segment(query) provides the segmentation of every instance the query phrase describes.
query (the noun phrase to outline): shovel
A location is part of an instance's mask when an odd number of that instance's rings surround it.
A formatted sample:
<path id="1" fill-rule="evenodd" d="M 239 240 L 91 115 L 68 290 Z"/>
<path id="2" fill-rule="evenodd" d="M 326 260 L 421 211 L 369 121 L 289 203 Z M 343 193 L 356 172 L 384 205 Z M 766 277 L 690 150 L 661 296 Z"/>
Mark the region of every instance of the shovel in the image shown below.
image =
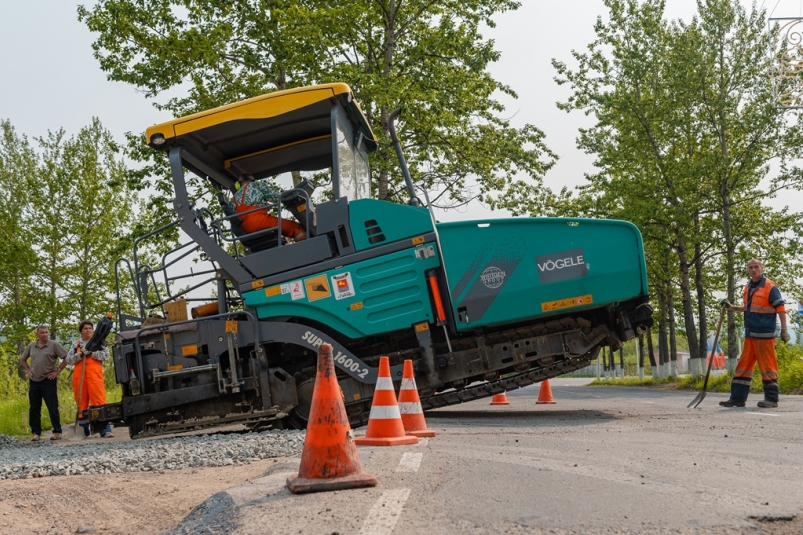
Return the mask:
<path id="1" fill-rule="evenodd" d="M 82 428 L 80 434 L 78 430 L 79 426 L 79 416 L 81 412 L 80 407 L 82 397 L 84 382 L 86 365 L 85 358 L 82 362 L 82 368 L 79 386 L 78 398 L 74 425 L 67 427 L 67 436 L 68 440 L 73 441 L 84 440 L 84 435 Z M 78 351 L 80 351 L 79 347 Z"/>
<path id="2" fill-rule="evenodd" d="M 714 359 L 713 358 L 713 352 L 716 351 L 717 344 L 726 310 L 726 309 L 723 305 L 721 312 L 717 329 L 712 347 L 712 356 L 709 360 L 707 370 L 701 392 L 693 400 L 686 408 L 695 408 L 701 404 L 706 395 L 706 390 L 709 377 Z"/>

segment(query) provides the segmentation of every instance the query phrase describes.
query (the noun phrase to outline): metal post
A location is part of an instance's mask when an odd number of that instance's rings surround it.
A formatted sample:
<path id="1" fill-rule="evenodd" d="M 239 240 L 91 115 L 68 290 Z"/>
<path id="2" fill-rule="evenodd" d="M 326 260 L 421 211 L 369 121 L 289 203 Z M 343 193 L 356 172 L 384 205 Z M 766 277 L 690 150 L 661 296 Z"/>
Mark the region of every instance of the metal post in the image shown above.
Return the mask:
<path id="1" fill-rule="evenodd" d="M 642 358 L 641 360 L 642 354 L 640 345 L 642 338 L 639 338 L 636 343 L 635 346 L 636 359 L 638 375 L 639 380 L 643 380 L 644 376 L 644 372 Z"/>

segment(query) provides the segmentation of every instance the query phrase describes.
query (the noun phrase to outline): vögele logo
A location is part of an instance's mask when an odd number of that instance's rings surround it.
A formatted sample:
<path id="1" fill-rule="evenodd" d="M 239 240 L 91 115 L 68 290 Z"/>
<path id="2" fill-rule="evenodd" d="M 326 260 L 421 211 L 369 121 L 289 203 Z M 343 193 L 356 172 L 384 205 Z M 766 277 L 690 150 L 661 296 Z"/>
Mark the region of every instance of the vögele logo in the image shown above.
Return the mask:
<path id="1" fill-rule="evenodd" d="M 494 266 L 490 266 L 484 270 L 480 276 L 481 280 L 485 286 L 491 289 L 495 289 L 500 287 L 503 284 L 507 274 L 499 268 Z"/>
<path id="2" fill-rule="evenodd" d="M 537 264 L 540 271 L 552 271 L 556 269 L 562 269 L 567 267 L 578 266 L 584 264 L 584 260 L 582 255 L 577 255 L 579 256 L 569 258 L 553 260 L 549 260 L 543 263 L 539 263 Z"/>
<path id="3" fill-rule="evenodd" d="M 580 248 L 575 249 L 537 256 L 536 263 L 539 279 L 542 284 L 551 283 L 569 279 L 588 276 L 588 265 L 586 262 L 584 251 Z"/>

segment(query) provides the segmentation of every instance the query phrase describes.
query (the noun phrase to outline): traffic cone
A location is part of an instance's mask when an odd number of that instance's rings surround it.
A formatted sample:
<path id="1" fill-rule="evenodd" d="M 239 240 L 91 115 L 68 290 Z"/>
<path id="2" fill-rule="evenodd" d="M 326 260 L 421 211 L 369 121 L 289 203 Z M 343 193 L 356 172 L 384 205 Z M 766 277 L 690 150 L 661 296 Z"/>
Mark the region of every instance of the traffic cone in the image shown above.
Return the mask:
<path id="1" fill-rule="evenodd" d="M 435 432 L 427 429 L 426 423 L 416 385 L 413 370 L 412 360 L 404 360 L 404 366 L 403 377 L 399 393 L 398 404 L 405 433 L 408 435 L 419 437 L 432 437 L 437 436 Z"/>
<path id="2" fill-rule="evenodd" d="M 502 393 L 493 395 L 490 405 L 508 405 L 510 404 L 506 396 L 506 392 L 502 392 Z M 500 378 L 501 380 L 501 375 Z"/>
<path id="3" fill-rule="evenodd" d="M 507 399 L 506 394 L 504 391 L 503 393 L 494 395 L 492 398 L 490 405 L 508 405 L 510 404 L 508 400 Z"/>
<path id="4" fill-rule="evenodd" d="M 391 377 L 388 357 L 382 356 L 380 360 L 379 372 L 375 389 L 365 437 L 357 437 L 354 442 L 359 445 L 382 446 L 388 446 L 414 444 L 418 443 L 418 438 L 414 436 L 406 436 L 399 409 Z"/>
<path id="5" fill-rule="evenodd" d="M 538 398 L 535 404 L 555 404 L 550 384 L 549 379 L 545 379 L 541 384 Z"/>
<path id="6" fill-rule="evenodd" d="M 502 393 L 494 395 L 491 400 L 490 405 L 508 405 L 510 404 L 506 396 L 506 392 L 502 392 Z"/>
<path id="7" fill-rule="evenodd" d="M 331 344 L 324 343 L 320 345 L 316 379 L 298 476 L 287 479 L 287 487 L 295 494 L 377 486 L 377 480 L 362 469 L 336 376 L 333 360 Z"/>

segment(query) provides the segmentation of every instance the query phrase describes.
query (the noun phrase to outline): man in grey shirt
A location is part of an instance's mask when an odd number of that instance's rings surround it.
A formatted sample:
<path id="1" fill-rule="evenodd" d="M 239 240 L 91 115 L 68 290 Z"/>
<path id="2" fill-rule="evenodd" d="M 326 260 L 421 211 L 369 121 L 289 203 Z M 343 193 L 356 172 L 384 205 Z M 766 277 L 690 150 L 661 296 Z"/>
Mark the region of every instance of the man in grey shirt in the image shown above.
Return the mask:
<path id="1" fill-rule="evenodd" d="M 43 399 L 47 407 L 53 428 L 53 434 L 50 440 L 60 440 L 62 431 L 58 404 L 57 383 L 57 377 L 65 367 L 67 351 L 62 345 L 55 341 L 49 339 L 49 330 L 47 326 L 41 325 L 36 328 L 37 340 L 26 347 L 20 358 L 20 364 L 25 370 L 29 379 L 29 399 L 30 405 L 29 422 L 33 435 L 31 441 L 39 441 L 41 436 L 41 409 Z M 57 366 L 58 359 L 61 359 L 61 366 Z M 30 366 L 27 359 L 31 360 Z"/>

